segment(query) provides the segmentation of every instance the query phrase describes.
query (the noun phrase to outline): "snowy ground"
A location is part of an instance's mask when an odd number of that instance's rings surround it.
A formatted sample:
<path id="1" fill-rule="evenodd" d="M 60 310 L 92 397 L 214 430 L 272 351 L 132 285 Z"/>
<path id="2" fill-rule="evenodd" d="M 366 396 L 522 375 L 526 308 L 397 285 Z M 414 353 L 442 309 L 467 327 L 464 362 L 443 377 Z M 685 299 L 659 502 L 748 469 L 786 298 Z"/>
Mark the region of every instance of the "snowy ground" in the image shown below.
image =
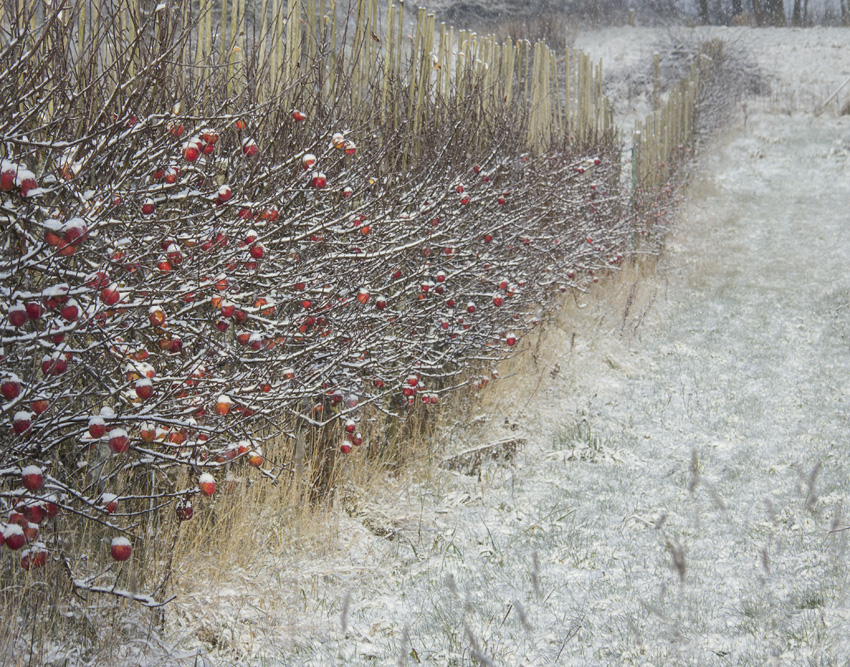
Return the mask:
<path id="1" fill-rule="evenodd" d="M 576 34 L 571 40 L 572 47 L 588 53 L 594 61 L 601 61 L 606 75 L 606 90 L 613 102 L 620 126 L 629 129 L 651 111 L 652 67 L 653 54 L 658 53 L 661 59 L 662 75 L 676 74 L 677 51 L 682 45 L 695 44 L 702 40 L 716 38 L 723 40 L 729 53 L 735 54 L 762 76 L 770 91 L 766 98 L 773 112 L 789 111 L 808 112 L 819 109 L 820 105 L 850 77 L 850 60 L 846 52 L 850 39 L 847 29 L 833 28 L 791 29 L 736 27 L 697 27 L 643 28 L 614 27 Z M 836 112 L 850 99 L 850 82 L 825 110 Z"/>
<path id="2" fill-rule="evenodd" d="M 625 278 L 576 303 L 549 332 L 540 356 L 524 358 L 525 374 L 514 379 L 515 394 L 489 411 L 484 424 L 454 433 L 454 445 L 521 434 L 529 440 L 512 465 L 488 465 L 478 477 L 443 471 L 419 483 L 389 485 L 361 507 L 372 529 L 340 512 L 336 550 L 300 545 L 270 552 L 265 567 L 235 578 L 229 589 L 200 590 L 174 607 L 169 625 L 188 656 L 200 653 L 199 664 L 327 665 L 392 664 L 474 665 L 701 664 L 710 665 L 843 664 L 850 655 L 850 577 L 845 533 L 850 507 L 848 440 L 850 380 L 850 232 L 846 211 L 850 196 L 850 116 L 837 117 L 832 107 L 817 118 L 809 112 L 850 75 L 850 31 L 740 31 L 734 39 L 759 51 L 756 58 L 779 92 L 794 91 L 793 105 L 774 96 L 749 103 L 747 118 L 715 140 L 694 179 L 660 264 L 643 266 L 639 283 Z M 660 35 L 643 32 L 636 40 L 622 29 L 581 36 L 576 43 L 612 60 L 608 71 L 644 63 Z M 200 628 L 217 637 L 215 651 L 204 640 Z"/>

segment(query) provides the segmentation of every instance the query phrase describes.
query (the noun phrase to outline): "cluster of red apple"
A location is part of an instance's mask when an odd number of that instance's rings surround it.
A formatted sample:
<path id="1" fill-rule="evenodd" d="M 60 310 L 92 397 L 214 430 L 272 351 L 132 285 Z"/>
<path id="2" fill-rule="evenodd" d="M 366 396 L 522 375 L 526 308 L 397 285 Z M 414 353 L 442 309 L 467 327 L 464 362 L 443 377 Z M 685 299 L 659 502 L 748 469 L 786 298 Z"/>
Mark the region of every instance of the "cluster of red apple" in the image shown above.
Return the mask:
<path id="1" fill-rule="evenodd" d="M 149 505 L 138 491 L 125 501 L 116 496 L 158 471 L 153 494 L 170 499 L 177 520 L 191 519 L 198 501 L 216 496 L 217 484 L 233 466 L 255 467 L 274 479 L 288 461 L 266 461 L 260 432 L 280 433 L 292 414 L 318 427 L 340 423 L 344 439 L 326 442 L 331 449 L 348 454 L 362 445 L 362 405 L 378 404 L 385 413 L 403 416 L 412 405 L 437 406 L 451 389 L 466 384 L 470 363 L 485 364 L 508 355 L 566 285 L 585 287 L 628 238 L 618 226 L 617 200 L 604 194 L 617 183 L 615 154 L 585 168 L 586 158 L 484 156 L 480 166 L 413 164 L 407 189 L 373 171 L 377 157 L 362 154 L 350 136 L 311 127 L 304 113 L 293 111 L 298 132 L 267 135 L 240 117 L 214 130 L 205 125 L 195 131 L 182 119 L 144 119 L 132 131 L 61 176 L 55 189 L 32 199 L 26 217 L 15 218 L 20 234 L 0 282 L 8 295 L 0 386 L 12 427 L 2 437 L 17 453 L 17 459 L 48 470 L 50 490 L 81 517 L 144 512 Z M 105 479 L 122 479 L 122 485 L 91 499 L 82 491 L 84 474 L 95 464 Z M 130 558 L 132 535 L 119 535 L 110 547 L 116 560 Z M 137 157 L 124 172 L 112 169 L 115 154 L 131 154 Z M 472 382 L 481 388 L 493 377 L 489 374 Z"/>
<path id="2" fill-rule="evenodd" d="M 15 495 L 18 499 L 7 515 L 5 525 L 0 521 L 0 546 L 5 545 L 10 550 L 19 553 L 21 567 L 26 570 L 35 569 L 45 565 L 48 558 L 48 552 L 44 543 L 39 540 L 40 526 L 49 519 L 55 517 L 58 512 L 55 496 L 51 495 L 40 497 L 36 495 L 44 485 L 44 477 L 41 469 L 36 466 L 27 466 L 20 472 L 20 481 L 21 487 Z"/>
<path id="3" fill-rule="evenodd" d="M 0 162 L 0 192 L 16 192 L 22 197 L 27 197 L 31 195 L 33 190 L 39 187 L 35 175 L 23 165 L 3 158 Z"/>

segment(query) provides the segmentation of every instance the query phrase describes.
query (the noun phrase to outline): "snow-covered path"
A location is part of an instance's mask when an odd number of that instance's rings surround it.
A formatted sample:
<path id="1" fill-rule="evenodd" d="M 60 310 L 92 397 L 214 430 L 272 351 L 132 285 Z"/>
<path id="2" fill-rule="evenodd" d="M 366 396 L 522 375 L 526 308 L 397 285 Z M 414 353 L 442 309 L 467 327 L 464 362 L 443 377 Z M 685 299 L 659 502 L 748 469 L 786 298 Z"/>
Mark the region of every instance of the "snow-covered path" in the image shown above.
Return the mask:
<path id="1" fill-rule="evenodd" d="M 494 439 L 519 433 L 529 440 L 512 465 L 487 465 L 479 477 L 452 473 L 382 491 L 361 509 L 392 528 L 390 540 L 374 535 L 353 519 L 340 527 L 345 566 L 330 560 L 309 563 L 282 553 L 275 564 L 285 616 L 268 623 L 248 647 L 246 664 L 324 665 L 343 664 L 523 665 L 656 664 L 744 665 L 844 664 L 850 654 L 850 575 L 846 540 L 850 509 L 850 116 L 778 113 L 767 103 L 752 106 L 746 124 L 729 130 L 706 155 L 658 266 L 641 266 L 639 280 L 627 276 L 578 301 L 550 331 L 538 354 L 519 360 L 525 375 L 512 379 L 514 391 L 488 410 L 487 423 L 457 437 Z"/>

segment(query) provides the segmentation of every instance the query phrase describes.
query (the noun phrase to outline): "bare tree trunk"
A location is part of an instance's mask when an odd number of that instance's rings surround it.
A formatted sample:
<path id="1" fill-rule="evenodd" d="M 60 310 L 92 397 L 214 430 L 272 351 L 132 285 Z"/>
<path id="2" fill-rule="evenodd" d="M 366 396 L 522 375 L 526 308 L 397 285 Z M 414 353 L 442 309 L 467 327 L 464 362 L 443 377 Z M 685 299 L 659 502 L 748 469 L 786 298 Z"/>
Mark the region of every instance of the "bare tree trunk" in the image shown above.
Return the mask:
<path id="1" fill-rule="evenodd" d="M 732 12 L 733 16 L 740 16 L 743 12 L 743 0 L 732 0 Z"/>
<path id="2" fill-rule="evenodd" d="M 794 0 L 791 23 L 792 27 L 802 27 L 802 21 L 801 0 Z"/>
<path id="3" fill-rule="evenodd" d="M 779 27 L 784 27 L 786 24 L 786 18 L 783 0 L 766 0 L 765 5 L 766 23 Z"/>
<path id="4" fill-rule="evenodd" d="M 763 25 L 763 18 L 761 5 L 759 0 L 752 0 L 754 18 L 757 26 Z"/>
<path id="5" fill-rule="evenodd" d="M 701 23 L 705 24 L 709 24 L 709 13 L 708 0 L 700 0 L 699 5 L 699 18 Z"/>
<path id="6" fill-rule="evenodd" d="M 804 0 L 803 7 L 803 25 L 805 26 L 809 25 L 808 16 L 808 8 L 809 0 Z"/>

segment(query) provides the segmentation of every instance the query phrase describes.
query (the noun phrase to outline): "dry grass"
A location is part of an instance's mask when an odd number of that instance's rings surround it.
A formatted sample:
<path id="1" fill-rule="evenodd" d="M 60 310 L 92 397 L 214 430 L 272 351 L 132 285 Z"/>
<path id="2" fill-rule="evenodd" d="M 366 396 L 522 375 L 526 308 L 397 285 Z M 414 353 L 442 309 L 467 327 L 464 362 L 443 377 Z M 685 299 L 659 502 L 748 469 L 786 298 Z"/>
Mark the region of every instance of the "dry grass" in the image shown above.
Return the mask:
<path id="1" fill-rule="evenodd" d="M 507 420 L 517 420 L 525 407 L 538 392 L 546 375 L 569 372 L 577 339 L 591 339 L 603 329 L 629 335 L 636 331 L 649 313 L 658 291 L 657 276 L 658 256 L 654 254 L 637 255 L 620 269 L 602 277 L 588 292 L 573 291 L 566 293 L 558 309 L 552 312 L 542 327 L 523 339 L 517 356 L 500 363 L 498 370 L 501 379 L 490 386 L 479 398 L 480 409 L 486 413 L 504 415 Z"/>
<path id="2" fill-rule="evenodd" d="M 469 372 L 470 380 L 495 373 L 500 377 L 481 390 L 469 389 L 453 393 L 437 411 L 417 405 L 415 413 L 402 422 L 389 422 L 374 412 L 362 421 L 370 424 L 363 440 L 369 455 L 339 457 L 333 466 L 326 500 L 311 502 L 310 485 L 293 477 L 276 485 L 249 485 L 240 480 L 214 503 L 198 508 L 196 520 L 184 523 L 175 547 L 173 589 L 179 598 L 169 610 L 169 627 L 178 629 L 178 640 L 226 655 L 247 656 L 271 643 L 294 651 L 305 636 L 324 636 L 337 631 L 343 591 L 366 584 L 375 575 L 368 563 L 381 560 L 382 554 L 370 552 L 373 559 L 366 561 L 363 549 L 375 549 L 373 535 L 385 538 L 382 542 L 390 550 L 398 528 L 419 519 L 406 492 L 414 484 L 439 494 L 448 473 L 438 468 L 439 461 L 487 432 L 486 423 L 511 429 L 529 399 L 537 393 L 546 374 L 574 372 L 572 353 L 576 335 L 588 340 L 603 329 L 622 331 L 627 337 L 644 321 L 657 295 L 656 255 L 644 255 L 601 278 L 589 293 L 566 292 L 560 307 L 537 330 L 520 341 L 517 355 L 492 367 L 479 367 Z M 304 626 L 297 609 L 314 609 L 327 603 L 328 627 Z M 320 592 L 338 585 L 340 594 L 335 598 Z M 311 467 L 306 467 L 303 479 L 310 479 Z"/>

